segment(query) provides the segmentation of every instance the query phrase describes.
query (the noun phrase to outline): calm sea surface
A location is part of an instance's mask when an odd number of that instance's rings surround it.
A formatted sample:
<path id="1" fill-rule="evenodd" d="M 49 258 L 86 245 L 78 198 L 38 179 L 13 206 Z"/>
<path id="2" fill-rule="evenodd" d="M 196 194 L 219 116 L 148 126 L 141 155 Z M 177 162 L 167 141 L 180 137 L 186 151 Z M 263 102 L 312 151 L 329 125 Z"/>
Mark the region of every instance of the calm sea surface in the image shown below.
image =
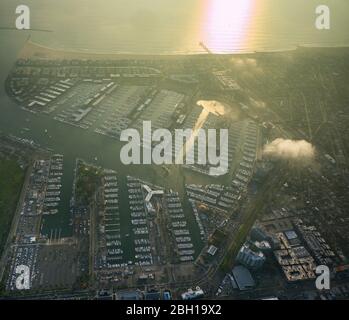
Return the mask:
<path id="1" fill-rule="evenodd" d="M 287 49 L 300 44 L 323 45 L 349 45 L 349 1 L 344 0 L 177 0 L 55 0 L 1 0 L 0 9 L 0 27 L 14 27 L 15 9 L 18 4 L 27 4 L 31 10 L 31 28 L 52 30 L 52 33 L 32 32 L 32 40 L 51 47 L 104 52 L 159 53 L 173 53 L 204 52 L 198 42 L 203 42 L 213 52 L 231 52 Z M 328 4 L 331 10 L 331 31 L 320 31 L 315 28 L 315 8 L 321 4 Z"/>

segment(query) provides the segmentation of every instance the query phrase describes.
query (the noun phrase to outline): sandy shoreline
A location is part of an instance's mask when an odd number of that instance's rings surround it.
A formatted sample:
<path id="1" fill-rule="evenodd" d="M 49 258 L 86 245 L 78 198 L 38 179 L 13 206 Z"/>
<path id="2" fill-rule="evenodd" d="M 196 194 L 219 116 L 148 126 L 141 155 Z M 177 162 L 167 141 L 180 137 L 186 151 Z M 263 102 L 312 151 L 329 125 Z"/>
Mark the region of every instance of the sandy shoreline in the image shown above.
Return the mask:
<path id="1" fill-rule="evenodd" d="M 39 59 L 60 60 L 64 59 L 71 60 L 75 59 L 80 60 L 130 60 L 134 59 L 147 60 L 166 60 L 195 57 L 204 57 L 210 55 L 206 53 L 194 53 L 180 54 L 176 53 L 170 54 L 150 54 L 116 53 L 108 53 L 84 52 L 80 50 L 65 49 L 51 48 L 34 42 L 28 39 L 24 46 L 19 53 L 18 58 L 28 59 L 31 58 Z M 223 55 L 228 57 L 245 56 L 259 54 L 285 53 L 299 50 L 322 49 L 320 50 L 343 49 L 348 49 L 349 47 L 345 45 L 341 46 L 328 46 L 306 45 L 302 45 L 294 47 L 276 50 L 263 51 L 243 52 L 232 53 Z M 223 54 L 211 54 L 219 56 Z"/>
<path id="2" fill-rule="evenodd" d="M 76 51 L 69 49 L 59 49 L 47 47 L 43 45 L 35 43 L 30 40 L 28 40 L 25 45 L 21 50 L 17 58 L 29 59 L 27 58 L 50 59 L 54 60 L 59 59 L 65 59 L 72 60 L 70 59 L 89 60 L 128 60 L 132 59 L 153 60 L 159 60 L 178 59 L 178 57 L 186 57 L 203 56 L 208 55 L 204 53 L 200 54 L 152 54 L 154 55 L 146 54 L 118 53 L 98 53 L 90 52 Z"/>

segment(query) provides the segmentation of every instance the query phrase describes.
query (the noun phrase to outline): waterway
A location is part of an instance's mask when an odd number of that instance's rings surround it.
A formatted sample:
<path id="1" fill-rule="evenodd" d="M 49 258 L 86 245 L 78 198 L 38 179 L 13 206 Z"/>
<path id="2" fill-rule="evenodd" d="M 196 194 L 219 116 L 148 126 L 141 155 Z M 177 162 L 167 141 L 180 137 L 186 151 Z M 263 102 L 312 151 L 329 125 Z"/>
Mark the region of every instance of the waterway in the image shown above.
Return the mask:
<path id="1" fill-rule="evenodd" d="M 48 233 L 53 229 L 62 229 L 61 236 L 68 236 L 72 233 L 69 224 L 69 202 L 72 190 L 73 170 L 77 157 L 100 166 L 117 170 L 124 181 L 125 176 L 129 174 L 160 185 L 180 190 L 183 197 L 183 186 L 185 179 L 189 181 L 198 177 L 188 173 L 181 175 L 174 172 L 171 177 L 165 177 L 158 174 L 153 167 L 147 166 L 125 167 L 120 164 L 118 142 L 109 138 L 63 124 L 43 115 L 34 115 L 19 109 L 17 105 L 8 98 L 4 90 L 4 82 L 29 35 L 34 42 L 55 48 L 80 50 L 86 52 L 119 52 L 160 54 L 169 53 L 201 53 L 205 51 L 198 43 L 202 41 L 212 52 L 235 53 L 262 50 L 284 50 L 302 44 L 325 46 L 349 45 L 348 23 L 349 2 L 345 0 L 323 0 L 320 4 L 328 4 L 331 9 L 331 29 L 327 31 L 320 31 L 315 28 L 315 8 L 319 4 L 317 0 L 167 0 L 139 0 L 132 2 L 124 0 L 106 0 L 101 3 L 94 0 L 62 0 L 58 1 L 36 0 L 1 0 L 0 13 L 0 131 L 33 140 L 42 146 L 64 155 L 64 171 L 62 201 L 59 214 L 45 218 L 44 229 Z M 27 4 L 31 11 L 31 25 L 33 29 L 46 29 L 52 32 L 19 31 L 6 29 L 14 27 L 15 9 L 18 4 Z M 122 232 L 131 234 L 129 218 L 126 214 L 122 214 Z M 196 243 L 200 243 L 199 234 L 193 216 L 189 215 L 190 223 L 194 232 L 193 238 Z M 22 131 L 25 126 L 30 131 Z M 122 190 L 122 197 L 127 195 Z"/>
<path id="2" fill-rule="evenodd" d="M 4 88 L 4 82 L 16 60 L 16 54 L 26 41 L 26 34 L 23 34 L 14 41 L 8 41 L 7 52 L 0 57 L 3 67 L 1 71 L 0 102 L 1 113 L 0 120 L 0 131 L 5 134 L 10 134 L 31 140 L 45 148 L 50 148 L 52 152 L 64 155 L 64 166 L 61 201 L 58 214 L 45 217 L 43 231 L 48 236 L 52 235 L 70 236 L 72 232 L 69 222 L 71 217 L 70 210 L 70 203 L 75 163 L 76 158 L 80 158 L 97 166 L 114 169 L 118 172 L 122 188 L 120 197 L 127 198 L 125 179 L 126 175 L 131 175 L 152 183 L 179 191 L 183 198 L 184 192 L 184 179 L 195 179 L 195 175 L 187 172 L 185 176 L 175 171 L 166 177 L 160 174 L 162 170 L 157 167 L 140 165 L 134 166 L 125 166 L 121 164 L 119 152 L 121 146 L 118 141 L 98 134 L 58 122 L 43 114 L 34 114 L 21 110 L 6 94 Z M 121 209 L 121 229 L 124 240 L 127 233 L 132 236 L 129 209 L 124 205 Z M 193 215 L 187 210 L 189 225 L 193 233 L 192 237 L 195 246 L 198 250 L 202 247 L 199 232 Z M 133 246 L 133 238 L 129 237 L 124 248 L 126 252 L 125 256 L 130 259 L 130 250 Z M 127 204 L 127 200 L 122 199 L 121 204 Z M 1 34 L 0 38 L 2 41 L 5 35 Z M 26 127 L 30 130 L 22 130 Z"/>

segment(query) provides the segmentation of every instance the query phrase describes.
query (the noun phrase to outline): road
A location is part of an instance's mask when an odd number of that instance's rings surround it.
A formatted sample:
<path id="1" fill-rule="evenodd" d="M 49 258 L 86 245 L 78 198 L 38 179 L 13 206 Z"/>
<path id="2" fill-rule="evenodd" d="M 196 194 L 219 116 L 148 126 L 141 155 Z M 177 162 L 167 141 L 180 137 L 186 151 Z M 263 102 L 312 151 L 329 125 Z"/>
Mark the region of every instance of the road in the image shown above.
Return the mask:
<path id="1" fill-rule="evenodd" d="M 12 246 L 11 246 L 16 232 L 20 217 L 20 214 L 22 207 L 23 202 L 26 194 L 26 190 L 29 183 L 30 176 L 32 172 L 34 159 L 33 159 L 31 164 L 27 169 L 20 196 L 18 200 L 16 209 L 9 232 L 6 243 L 5 243 L 3 252 L 2 256 L 0 260 L 0 281 L 2 281 L 3 276 L 10 254 L 10 253 Z"/>
<path id="2" fill-rule="evenodd" d="M 286 177 L 282 175 L 280 167 L 277 167 L 270 172 L 263 185 L 261 190 L 255 196 L 251 198 L 243 208 L 238 221 L 234 221 L 232 228 L 225 246 L 223 250 L 224 253 L 214 267 L 211 267 L 208 271 L 196 284 L 197 285 L 211 284 L 215 277 L 222 267 L 225 268 L 225 259 L 232 260 L 227 263 L 229 267 L 233 265 L 235 257 L 246 238 L 256 220 L 268 202 L 267 199 L 273 195 L 275 190 L 277 190 L 284 182 Z M 232 224 L 232 220 L 228 223 Z"/>

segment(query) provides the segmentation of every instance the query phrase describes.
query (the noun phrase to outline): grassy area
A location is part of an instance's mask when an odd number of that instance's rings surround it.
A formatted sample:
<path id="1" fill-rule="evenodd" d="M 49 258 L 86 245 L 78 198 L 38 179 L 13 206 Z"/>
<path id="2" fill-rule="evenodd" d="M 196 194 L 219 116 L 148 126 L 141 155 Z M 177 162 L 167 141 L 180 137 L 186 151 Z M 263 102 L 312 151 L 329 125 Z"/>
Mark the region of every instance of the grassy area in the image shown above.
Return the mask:
<path id="1" fill-rule="evenodd" d="M 255 201 L 254 203 L 249 206 L 244 213 L 245 218 L 242 224 L 239 228 L 237 232 L 234 240 L 231 244 L 229 248 L 225 257 L 224 258 L 220 267 L 222 271 L 226 272 L 230 271 L 233 265 L 234 265 L 235 259 L 241 247 L 245 241 L 250 231 L 258 217 L 259 213 L 263 207 L 268 201 L 267 192 L 268 189 L 260 193 L 259 197 Z"/>
<path id="2" fill-rule="evenodd" d="M 21 190 L 24 180 L 25 173 L 18 165 L 15 161 L 0 159 L 0 256 L 6 241 L 7 237 L 11 224 L 13 216 L 15 212 L 17 203 Z"/>
<path id="3" fill-rule="evenodd" d="M 93 197 L 101 177 L 101 169 L 97 168 L 87 165 L 81 162 L 78 166 L 77 176 L 76 191 L 76 200 L 78 205 L 88 205 Z"/>
<path id="4" fill-rule="evenodd" d="M 251 225 L 249 224 L 245 224 L 242 226 L 240 226 L 235 239 L 234 241 L 228 250 L 228 251 L 221 264 L 220 268 L 223 272 L 227 272 L 231 271 L 231 269 L 234 263 L 236 255 L 237 255 L 239 250 L 245 241 L 248 234 L 250 230 Z"/>
<path id="5" fill-rule="evenodd" d="M 268 177 L 266 178 L 263 186 L 259 192 L 257 197 L 246 209 L 244 213 L 244 220 L 238 230 L 235 237 L 228 250 L 220 266 L 220 269 L 225 272 L 230 271 L 233 265 L 239 250 L 245 241 L 250 231 L 258 217 L 260 212 L 262 212 L 266 204 L 268 204 L 270 199 L 273 195 L 273 190 L 277 190 L 285 181 L 284 177 L 280 173 L 279 168 L 269 173 Z"/>

